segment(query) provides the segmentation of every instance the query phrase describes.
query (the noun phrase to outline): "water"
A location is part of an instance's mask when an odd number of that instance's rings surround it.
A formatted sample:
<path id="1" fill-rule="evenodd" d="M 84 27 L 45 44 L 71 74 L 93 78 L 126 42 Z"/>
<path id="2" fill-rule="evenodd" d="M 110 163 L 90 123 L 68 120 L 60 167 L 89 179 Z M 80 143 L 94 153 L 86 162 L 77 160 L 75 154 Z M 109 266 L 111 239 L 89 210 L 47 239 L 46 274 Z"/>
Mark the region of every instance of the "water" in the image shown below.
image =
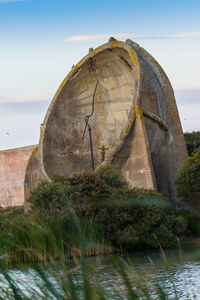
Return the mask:
<path id="1" fill-rule="evenodd" d="M 175 299 L 175 293 L 177 293 L 178 299 L 184 300 L 193 299 L 200 299 L 200 246 L 188 245 L 180 254 L 179 250 L 165 250 L 164 257 L 160 251 L 141 251 L 133 253 L 130 256 L 134 264 L 137 274 L 139 274 L 143 281 L 150 285 L 150 289 L 152 290 L 152 299 L 156 295 L 151 286 L 151 282 L 154 280 L 162 283 L 170 299 Z M 121 284 L 118 276 L 114 274 L 116 268 L 108 261 L 106 262 L 106 258 L 99 258 L 99 260 L 95 263 L 100 266 L 96 270 L 96 276 L 108 290 L 112 286 L 116 288 Z"/>
<path id="2" fill-rule="evenodd" d="M 179 299 L 183 300 L 190 299 L 200 299 L 200 248 L 197 246 L 190 246 L 185 248 L 180 256 L 179 250 L 169 250 L 165 251 L 166 260 L 170 271 L 167 270 L 165 260 L 160 251 L 140 251 L 130 254 L 130 258 L 134 265 L 134 271 L 141 276 L 142 281 L 146 283 L 151 291 L 152 299 L 156 299 L 152 281 L 157 280 L 165 287 L 169 297 L 169 299 L 175 299 L 174 287 L 176 291 Z M 87 258 L 88 264 L 92 266 L 92 272 L 89 279 L 96 285 L 99 284 L 105 288 L 109 294 L 109 299 L 118 299 L 118 294 L 123 295 L 124 291 L 122 280 L 118 274 L 116 267 L 110 258 L 102 256 L 92 258 Z M 23 292 L 25 296 L 31 299 L 56 299 L 55 296 L 47 292 L 44 288 L 45 284 L 42 278 L 35 269 L 25 265 L 23 269 L 9 269 L 8 274 Z M 65 271 L 58 262 L 58 266 L 51 268 L 47 266 L 42 268 L 44 274 L 48 275 L 49 280 L 58 291 L 60 290 L 59 281 L 57 278 L 63 278 Z M 13 299 L 9 294 L 10 288 L 4 274 L 0 274 L 0 281 L 1 299 Z M 78 287 L 82 279 L 80 270 L 75 268 L 72 272 L 74 281 Z M 70 270 L 75 267 L 74 263 L 69 262 L 68 266 Z"/>

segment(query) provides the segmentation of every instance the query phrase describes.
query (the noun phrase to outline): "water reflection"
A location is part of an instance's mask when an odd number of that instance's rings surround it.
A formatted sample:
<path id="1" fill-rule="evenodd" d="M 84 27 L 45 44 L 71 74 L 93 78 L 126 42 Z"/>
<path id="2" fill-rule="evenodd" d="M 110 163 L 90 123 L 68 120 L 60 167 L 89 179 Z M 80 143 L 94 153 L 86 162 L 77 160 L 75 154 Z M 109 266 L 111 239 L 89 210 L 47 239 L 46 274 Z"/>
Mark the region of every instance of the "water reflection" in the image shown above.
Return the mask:
<path id="1" fill-rule="evenodd" d="M 155 294 L 152 282 L 155 280 L 161 283 L 165 288 L 170 299 L 175 299 L 175 294 L 174 289 L 176 290 L 178 298 L 182 300 L 191 299 L 200 299 L 200 254 L 199 247 L 189 248 L 191 249 L 186 248 L 182 253 L 182 264 L 180 261 L 180 256 L 177 250 L 171 250 L 165 251 L 166 259 L 169 266 L 169 271 L 166 267 L 166 263 L 161 254 L 160 251 L 141 251 L 130 254 L 130 260 L 134 263 L 135 269 L 142 279 L 145 284 L 151 289 L 152 299 L 156 299 L 156 294 Z M 109 299 L 119 299 L 119 294 L 123 295 L 124 291 L 122 280 L 118 275 L 117 269 L 111 258 L 100 256 L 93 258 L 88 258 L 88 262 L 91 266 L 92 271 L 90 279 L 94 284 L 101 284 L 109 293 Z M 22 269 L 15 269 L 9 270 L 9 274 L 28 298 L 34 294 L 36 300 L 44 297 L 47 299 L 56 299 L 53 295 L 49 294 L 47 295 L 43 289 L 44 282 L 35 270 L 29 266 L 26 266 Z M 44 267 L 44 271 L 48 276 L 49 279 L 59 291 L 59 282 L 56 278 L 63 275 L 63 269 Z M 11 290 L 4 275 L 0 273 L 0 287 L 2 299 L 13 299 L 8 297 L 8 291 Z M 82 277 L 79 269 L 73 271 L 73 278 L 78 287 L 81 282 Z M 73 268 L 74 264 L 69 261 L 69 268 Z"/>

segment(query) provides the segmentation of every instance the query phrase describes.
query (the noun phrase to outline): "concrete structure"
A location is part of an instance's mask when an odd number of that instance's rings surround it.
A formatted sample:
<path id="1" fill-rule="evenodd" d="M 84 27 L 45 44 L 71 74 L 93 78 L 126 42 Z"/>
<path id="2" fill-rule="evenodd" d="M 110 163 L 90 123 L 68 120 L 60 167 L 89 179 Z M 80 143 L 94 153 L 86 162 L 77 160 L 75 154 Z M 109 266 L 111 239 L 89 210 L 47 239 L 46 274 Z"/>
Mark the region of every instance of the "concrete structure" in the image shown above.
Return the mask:
<path id="1" fill-rule="evenodd" d="M 4 207 L 11 206 L 22 206 L 24 203 L 24 178 L 26 170 L 28 160 L 35 146 L 29 146 L 27 147 L 13 149 L 2 151 L 0 151 L 0 206 Z"/>
<path id="2" fill-rule="evenodd" d="M 31 166 L 33 159 L 37 162 L 37 170 L 33 170 L 35 175 L 30 177 L 32 167 L 28 168 L 29 175 L 25 183 L 26 194 L 36 185 L 39 177 L 51 179 L 54 174 L 70 175 L 91 170 L 91 152 L 93 156 L 95 169 L 103 164 L 112 164 L 120 170 L 133 187 L 155 189 L 172 199 L 175 199 L 175 190 L 174 181 L 187 156 L 187 152 L 176 104 L 172 87 L 165 73 L 155 59 L 146 51 L 133 41 L 120 42 L 111 38 L 108 43 L 90 51 L 71 71 L 63 81 L 49 107 L 41 131 L 38 151 L 30 161 Z M 92 134 L 92 152 L 88 131 L 89 127 Z"/>
<path id="3" fill-rule="evenodd" d="M 175 189 L 174 182 L 179 170 L 188 156 L 173 91 L 167 76 L 154 58 L 146 51 L 133 41 L 120 42 L 111 38 L 109 42 L 95 49 L 90 49 L 89 53 L 71 70 L 58 89 L 50 105 L 41 128 L 39 146 L 34 149 L 27 165 L 24 187 L 25 195 L 27 199 L 30 191 L 36 187 L 41 178 L 46 178 L 50 180 L 56 174 L 69 176 L 75 173 L 83 173 L 91 170 L 91 162 L 93 161 L 95 169 L 104 164 L 112 164 L 121 172 L 133 187 L 156 189 L 171 199 L 175 199 Z M 11 201 L 11 187 L 5 189 L 4 203 Z M 18 196 L 11 203 L 18 204 L 22 199 L 23 192 L 21 187 Z M 22 182 L 26 162 L 24 162 L 18 181 Z M 9 181 L 14 190 L 16 183 L 16 177 Z M 10 176 L 15 171 L 10 169 Z M 13 162 L 18 158 L 13 157 Z M 25 160 L 29 157 L 29 151 Z"/>

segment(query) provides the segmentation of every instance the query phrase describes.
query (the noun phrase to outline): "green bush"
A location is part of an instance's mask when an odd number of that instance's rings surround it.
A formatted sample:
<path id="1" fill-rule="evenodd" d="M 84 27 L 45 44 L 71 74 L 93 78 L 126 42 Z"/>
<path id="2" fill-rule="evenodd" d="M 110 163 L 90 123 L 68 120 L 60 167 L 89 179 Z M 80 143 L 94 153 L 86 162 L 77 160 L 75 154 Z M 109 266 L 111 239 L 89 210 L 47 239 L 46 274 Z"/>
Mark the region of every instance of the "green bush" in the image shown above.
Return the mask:
<path id="1" fill-rule="evenodd" d="M 46 182 L 41 183 L 36 190 L 32 192 L 29 200 L 32 207 L 38 211 L 46 210 L 48 214 L 54 214 L 59 211 L 67 215 L 67 208 L 65 200 L 63 198 L 63 191 L 65 192 L 72 206 L 75 210 L 79 218 L 83 220 L 88 220 L 92 218 L 95 224 L 98 224 L 98 229 L 107 241 L 116 248 L 124 248 L 129 249 L 145 247 L 156 247 L 159 243 L 164 247 L 173 246 L 176 242 L 176 237 L 182 237 L 186 230 L 186 223 L 185 219 L 171 212 L 170 207 L 170 203 L 160 194 L 152 190 L 129 188 L 128 184 L 122 176 L 114 169 L 110 166 L 104 166 L 94 173 L 73 176 L 68 178 L 63 176 L 55 176 L 52 183 Z"/>
<path id="2" fill-rule="evenodd" d="M 200 148 L 193 153 L 193 154 L 185 163 L 181 170 L 180 169 L 179 175 L 176 181 L 177 191 L 177 195 L 186 203 L 190 206 L 192 207 L 194 213 L 196 214 L 200 214 Z"/>
<path id="3" fill-rule="evenodd" d="M 102 207 L 92 207 L 87 213 L 95 216 L 95 220 L 101 227 L 102 232 L 104 232 L 106 239 L 110 241 L 112 245 L 118 248 L 120 247 L 132 250 L 136 248 L 149 248 L 158 246 L 160 244 L 164 247 L 176 246 L 178 237 L 182 238 L 186 232 L 187 224 L 186 220 L 181 216 L 179 216 L 167 208 L 160 206 L 160 200 L 157 204 L 154 198 L 154 205 L 148 205 L 145 198 L 144 204 L 138 205 L 138 200 L 132 199 L 132 205 L 130 198 L 128 199 L 119 199 L 114 202 L 112 206 Z"/>
<path id="4" fill-rule="evenodd" d="M 111 187 L 113 188 L 122 189 L 128 188 L 128 184 L 126 180 L 123 177 L 113 166 L 109 165 L 99 167 L 96 171 L 96 174 L 107 184 Z"/>
<path id="5" fill-rule="evenodd" d="M 107 183 L 96 174 L 94 173 L 84 173 L 86 174 L 79 175 L 75 175 L 71 177 L 57 176 L 54 177 L 52 184 L 56 183 L 60 183 L 60 182 L 65 185 L 67 189 L 67 193 L 69 197 L 73 203 L 81 203 L 89 201 L 89 202 L 94 201 L 100 201 L 106 199 L 112 193 L 111 188 Z"/>
<path id="6" fill-rule="evenodd" d="M 64 197 L 66 190 L 67 192 L 67 185 L 62 183 L 63 182 L 54 182 L 52 183 L 48 181 L 42 181 L 35 190 L 32 191 L 29 200 L 31 207 L 31 209 L 40 212 L 40 213 L 45 212 L 52 214 L 57 214 L 62 213 L 66 206 L 67 205 L 65 195 Z"/>

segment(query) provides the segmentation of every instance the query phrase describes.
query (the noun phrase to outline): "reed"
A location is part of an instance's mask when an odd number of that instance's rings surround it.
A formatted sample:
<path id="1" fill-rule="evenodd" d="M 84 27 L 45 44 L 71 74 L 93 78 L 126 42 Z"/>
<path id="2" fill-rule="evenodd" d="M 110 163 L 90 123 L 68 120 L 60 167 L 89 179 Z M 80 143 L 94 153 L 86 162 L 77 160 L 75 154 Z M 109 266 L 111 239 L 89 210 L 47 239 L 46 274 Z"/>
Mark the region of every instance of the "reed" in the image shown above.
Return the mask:
<path id="1" fill-rule="evenodd" d="M 115 266 L 115 274 L 118 278 L 119 285 L 119 289 L 113 286 L 108 289 L 100 283 L 94 281 L 95 266 L 91 265 L 86 257 L 88 250 L 93 253 L 103 253 L 104 249 L 99 241 L 95 229 L 91 220 L 84 222 L 78 218 L 73 208 L 70 208 L 70 218 L 71 222 L 66 223 L 66 219 L 59 218 L 56 220 L 46 216 L 32 216 L 33 220 L 32 223 L 30 219 L 24 219 L 29 222 L 29 230 L 31 230 L 31 239 L 26 227 L 20 227 L 21 234 L 16 241 L 15 247 L 19 250 L 20 256 L 15 254 L 14 261 L 21 263 L 23 252 L 23 260 L 30 262 L 28 268 L 34 271 L 34 286 L 30 283 L 25 286 L 20 285 L 14 276 L 12 270 L 3 263 L 5 257 L 1 256 L 0 281 L 0 299 L 15 299 L 19 300 L 30 299 L 63 299 L 76 300 L 83 299 L 87 300 L 112 299 L 144 299 L 157 299 L 164 300 L 169 299 L 167 291 L 163 282 L 159 280 L 151 280 L 147 282 L 143 280 L 142 274 L 138 274 L 137 270 L 134 265 L 133 261 L 129 258 L 123 259 L 113 254 L 108 254 L 112 260 Z M 13 251 L 5 253 L 8 259 L 13 260 Z M 173 279 L 166 261 L 166 267 L 168 271 L 169 277 L 173 285 Z M 68 252 L 73 258 L 73 267 L 69 258 L 66 254 Z M 177 293 L 174 285 L 174 299 L 178 299 Z M 76 273 L 78 269 L 79 276 L 77 279 Z M 85 230 L 87 226 L 91 231 Z M 24 266 L 24 272 L 26 273 L 26 266 Z"/>
<path id="2" fill-rule="evenodd" d="M 131 189 L 118 174 L 109 169 L 97 174 L 92 174 L 81 176 L 75 176 L 71 178 L 57 177 L 52 183 L 44 182 L 32 193 L 32 209 L 26 217 L 23 213 L 23 208 L 16 208 L 4 210 L 0 210 L 0 299 L 67 299 L 71 300 L 88 299 L 169 299 L 165 284 L 158 279 L 147 282 L 143 280 L 143 276 L 139 274 L 130 258 L 122 259 L 117 256 L 117 252 L 131 248 L 133 250 L 136 245 L 156 247 L 160 243 L 170 246 L 172 241 L 176 240 L 176 234 L 181 237 L 184 235 L 186 224 L 183 217 L 169 211 L 168 204 L 165 199 L 153 191 Z M 95 267 L 88 262 L 87 256 L 106 254 L 112 259 L 115 266 L 115 274 L 118 278 L 119 289 L 112 285 L 108 290 L 104 285 L 94 281 Z M 25 289 L 14 277 L 11 267 L 19 269 L 24 268 L 24 274 L 27 274 L 26 267 L 27 262 L 29 268 L 35 272 L 36 276 L 34 276 L 35 284 L 27 283 Z M 166 261 L 166 266 L 172 285 L 173 280 Z M 179 299 L 174 286 L 174 299 Z M 76 275 L 77 269 L 79 273 L 78 279 Z"/>

